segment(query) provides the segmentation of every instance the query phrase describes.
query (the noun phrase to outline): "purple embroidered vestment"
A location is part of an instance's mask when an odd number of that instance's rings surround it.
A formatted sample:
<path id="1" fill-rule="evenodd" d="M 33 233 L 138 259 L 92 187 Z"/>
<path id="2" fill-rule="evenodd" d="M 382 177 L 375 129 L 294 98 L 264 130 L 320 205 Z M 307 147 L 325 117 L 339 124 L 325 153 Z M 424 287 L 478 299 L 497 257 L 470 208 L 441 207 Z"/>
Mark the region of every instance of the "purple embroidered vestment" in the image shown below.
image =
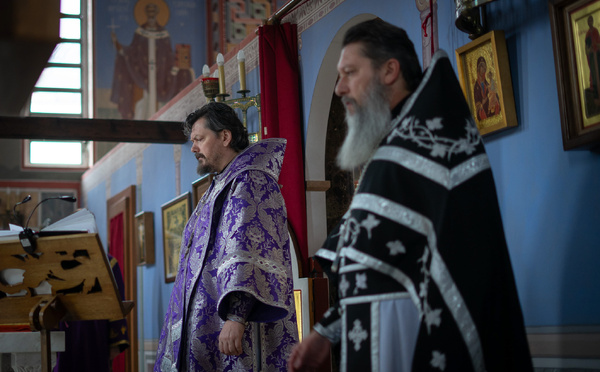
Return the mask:
<path id="1" fill-rule="evenodd" d="M 215 179 L 196 207 L 184 230 L 178 271 L 159 342 L 155 371 L 255 371 L 284 371 L 291 348 L 298 340 L 293 293 L 293 285 L 285 204 L 277 183 L 285 149 L 285 140 L 269 139 L 250 146 L 239 154 Z M 229 310 L 229 295 L 240 291 L 257 299 L 247 319 L 248 323 L 242 341 L 243 353 L 239 356 L 226 356 L 219 351 L 218 338 Z"/>

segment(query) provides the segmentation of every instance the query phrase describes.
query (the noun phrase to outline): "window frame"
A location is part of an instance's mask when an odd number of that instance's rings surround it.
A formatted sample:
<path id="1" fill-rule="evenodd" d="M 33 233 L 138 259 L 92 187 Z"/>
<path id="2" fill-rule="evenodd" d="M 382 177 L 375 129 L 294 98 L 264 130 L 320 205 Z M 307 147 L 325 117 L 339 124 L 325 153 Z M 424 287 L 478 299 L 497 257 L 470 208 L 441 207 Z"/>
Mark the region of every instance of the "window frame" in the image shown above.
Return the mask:
<path id="1" fill-rule="evenodd" d="M 33 86 L 32 95 L 36 92 L 55 92 L 80 93 L 81 97 L 81 114 L 63 113 L 43 113 L 31 112 L 31 95 L 24 110 L 25 115 L 33 117 L 45 117 L 88 118 L 91 111 L 92 102 L 90 98 L 93 87 L 90 77 L 92 68 L 90 60 L 92 53 L 89 41 L 91 40 L 90 18 L 91 0 L 79 0 L 80 6 L 80 13 L 76 15 L 61 13 L 60 15 L 61 19 L 80 19 L 80 39 L 62 38 L 61 36 L 59 43 L 78 43 L 80 46 L 80 63 L 62 63 L 48 62 L 45 67 L 75 67 L 80 69 L 80 88 L 58 88 L 48 87 L 40 88 Z M 30 154 L 31 141 L 44 141 L 25 139 L 22 142 L 21 165 L 24 170 L 39 170 L 50 171 L 48 170 L 82 171 L 87 170 L 94 162 L 93 142 L 87 141 L 82 141 L 82 163 L 74 165 L 53 163 L 55 164 L 39 164 L 31 163 Z M 52 140 L 52 142 L 64 142 L 62 141 Z M 63 141 L 66 142 L 79 142 L 77 141 Z"/>

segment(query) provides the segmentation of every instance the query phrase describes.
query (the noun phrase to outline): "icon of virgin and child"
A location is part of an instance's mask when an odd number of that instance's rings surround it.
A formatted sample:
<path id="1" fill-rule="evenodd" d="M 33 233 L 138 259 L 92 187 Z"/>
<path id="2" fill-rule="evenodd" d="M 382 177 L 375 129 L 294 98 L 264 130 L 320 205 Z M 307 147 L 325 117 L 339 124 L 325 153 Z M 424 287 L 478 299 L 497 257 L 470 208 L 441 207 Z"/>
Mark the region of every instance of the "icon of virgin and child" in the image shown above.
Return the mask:
<path id="1" fill-rule="evenodd" d="M 496 79 L 494 78 L 493 71 L 488 71 L 486 57 L 480 56 L 477 60 L 477 65 L 476 69 L 477 77 L 476 81 L 474 85 L 473 93 L 475 105 L 476 117 L 478 121 L 480 121 L 495 116 L 499 114 L 501 109 L 497 89 Z"/>

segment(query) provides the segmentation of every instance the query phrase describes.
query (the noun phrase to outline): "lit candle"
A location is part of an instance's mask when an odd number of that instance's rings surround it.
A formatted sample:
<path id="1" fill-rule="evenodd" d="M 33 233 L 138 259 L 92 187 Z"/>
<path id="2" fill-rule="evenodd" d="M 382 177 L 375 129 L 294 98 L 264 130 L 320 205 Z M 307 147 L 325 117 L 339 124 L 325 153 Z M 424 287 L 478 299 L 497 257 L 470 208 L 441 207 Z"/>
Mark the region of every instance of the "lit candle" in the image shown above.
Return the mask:
<path id="1" fill-rule="evenodd" d="M 245 56 L 243 50 L 240 50 L 237 55 L 239 74 L 240 91 L 241 90 L 246 90 L 246 86 L 245 65 Z"/>
<path id="2" fill-rule="evenodd" d="M 217 57 L 218 70 L 219 74 L 219 94 L 225 94 L 225 83 L 224 62 L 224 58 L 223 56 L 220 52 Z"/>
<path id="3" fill-rule="evenodd" d="M 203 68 L 202 73 L 205 78 L 210 76 L 210 70 L 208 65 L 206 64 L 204 64 Z"/>

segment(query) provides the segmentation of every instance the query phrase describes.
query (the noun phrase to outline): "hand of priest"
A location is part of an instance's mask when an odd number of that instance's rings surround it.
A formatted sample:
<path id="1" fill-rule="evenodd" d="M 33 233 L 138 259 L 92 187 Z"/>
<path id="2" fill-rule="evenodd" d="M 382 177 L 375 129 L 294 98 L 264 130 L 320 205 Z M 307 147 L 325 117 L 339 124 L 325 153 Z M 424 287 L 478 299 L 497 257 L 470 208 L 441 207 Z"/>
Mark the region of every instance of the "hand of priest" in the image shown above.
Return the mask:
<path id="1" fill-rule="evenodd" d="M 242 352 L 242 339 L 244 332 L 245 328 L 244 324 L 231 320 L 227 320 L 224 325 L 222 330 L 219 336 L 219 350 L 226 355 L 240 355 Z"/>
<path id="2" fill-rule="evenodd" d="M 294 346 L 290 357 L 288 361 L 288 372 L 314 371 L 324 363 L 330 350 L 331 342 L 326 338 L 314 331 L 300 343 Z"/>

